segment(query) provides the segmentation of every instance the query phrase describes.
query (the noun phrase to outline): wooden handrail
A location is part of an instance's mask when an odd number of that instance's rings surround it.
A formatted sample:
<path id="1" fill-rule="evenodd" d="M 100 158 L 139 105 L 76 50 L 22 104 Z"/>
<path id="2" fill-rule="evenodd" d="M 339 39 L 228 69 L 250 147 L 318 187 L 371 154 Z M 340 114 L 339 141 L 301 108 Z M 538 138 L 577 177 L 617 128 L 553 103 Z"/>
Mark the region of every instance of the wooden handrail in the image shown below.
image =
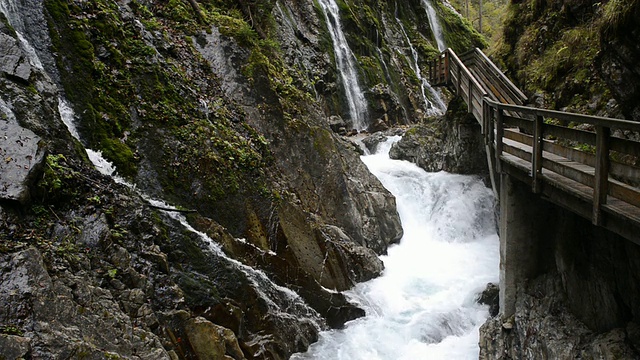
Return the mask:
<path id="1" fill-rule="evenodd" d="M 496 190 L 494 172 L 512 172 L 516 169 L 528 169 L 524 176 L 530 179 L 532 192 L 558 195 L 557 191 L 546 187 L 562 188 L 566 196 L 576 197 L 577 201 L 589 201 L 592 210 L 589 214 L 581 210 L 580 215 L 590 218 L 593 224 L 607 227 L 640 244 L 640 206 L 640 167 L 615 161 L 611 156 L 612 151 L 621 157 L 640 158 L 640 142 L 611 136 L 613 130 L 640 132 L 640 122 L 537 108 L 523 105 L 528 99 L 478 48 L 458 56 L 452 49 L 447 49 L 431 65 L 429 74 L 432 84 L 452 87 L 467 103 L 469 113 L 473 115 L 481 126 L 486 146 L 492 182 Z M 593 125 L 596 132 L 575 129 L 545 122 L 550 119 Z M 568 143 L 584 144 L 594 150 L 595 154 L 564 146 Z M 631 222 L 635 230 L 619 230 Z"/>

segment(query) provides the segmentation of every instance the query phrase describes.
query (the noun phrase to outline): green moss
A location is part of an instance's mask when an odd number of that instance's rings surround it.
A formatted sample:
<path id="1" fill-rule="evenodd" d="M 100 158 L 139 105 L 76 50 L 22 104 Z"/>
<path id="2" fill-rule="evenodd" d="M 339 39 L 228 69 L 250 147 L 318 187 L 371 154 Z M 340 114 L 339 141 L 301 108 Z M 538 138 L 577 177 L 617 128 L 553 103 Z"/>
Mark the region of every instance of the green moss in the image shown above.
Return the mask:
<path id="1" fill-rule="evenodd" d="M 457 53 L 460 54 L 477 47 L 482 49 L 486 48 L 488 44 L 484 36 L 479 33 L 467 19 L 461 17 L 442 3 L 438 1 L 434 2 L 442 25 L 445 43 Z"/>

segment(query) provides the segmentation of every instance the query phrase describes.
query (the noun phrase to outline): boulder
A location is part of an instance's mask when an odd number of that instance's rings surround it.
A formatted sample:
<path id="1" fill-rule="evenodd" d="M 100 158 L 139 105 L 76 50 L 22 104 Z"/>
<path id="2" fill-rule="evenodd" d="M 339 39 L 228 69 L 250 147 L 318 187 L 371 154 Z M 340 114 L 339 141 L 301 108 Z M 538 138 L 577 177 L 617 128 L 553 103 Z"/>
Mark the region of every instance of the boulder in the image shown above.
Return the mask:
<path id="1" fill-rule="evenodd" d="M 479 125 L 473 116 L 469 115 L 463 100 L 459 97 L 452 100 L 444 117 L 432 118 L 426 122 L 418 124 L 406 131 L 404 137 L 392 147 L 389 155 L 393 159 L 407 160 L 414 163 L 429 172 L 445 171 L 454 173 L 488 175 L 487 163 L 484 144 Z"/>
<path id="2" fill-rule="evenodd" d="M 476 301 L 480 304 L 487 305 L 489 306 L 489 312 L 492 317 L 494 317 L 498 314 L 499 310 L 499 289 L 498 285 L 492 283 L 488 283 L 484 291 L 479 294 Z"/>
<path id="3" fill-rule="evenodd" d="M 235 359 L 236 360 L 245 359 L 234 333 L 228 329 L 214 324 L 201 317 L 188 320 L 185 326 L 185 332 L 192 347 L 198 359 L 203 360 Z"/>

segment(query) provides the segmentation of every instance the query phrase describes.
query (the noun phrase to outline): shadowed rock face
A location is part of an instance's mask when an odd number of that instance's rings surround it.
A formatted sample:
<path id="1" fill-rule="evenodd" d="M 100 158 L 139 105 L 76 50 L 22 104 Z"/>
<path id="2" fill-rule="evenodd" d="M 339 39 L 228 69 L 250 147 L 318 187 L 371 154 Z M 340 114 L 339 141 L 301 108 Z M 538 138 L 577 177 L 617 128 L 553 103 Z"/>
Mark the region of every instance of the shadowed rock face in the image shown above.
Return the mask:
<path id="1" fill-rule="evenodd" d="M 0 100 L 0 122 L 0 163 L 0 199 L 7 200 L 13 200 L 21 202 L 27 202 L 29 198 L 29 187 L 34 181 L 39 172 L 44 158 L 44 150 L 41 148 L 40 139 L 35 133 L 18 125 L 15 117 L 10 109 Z"/>

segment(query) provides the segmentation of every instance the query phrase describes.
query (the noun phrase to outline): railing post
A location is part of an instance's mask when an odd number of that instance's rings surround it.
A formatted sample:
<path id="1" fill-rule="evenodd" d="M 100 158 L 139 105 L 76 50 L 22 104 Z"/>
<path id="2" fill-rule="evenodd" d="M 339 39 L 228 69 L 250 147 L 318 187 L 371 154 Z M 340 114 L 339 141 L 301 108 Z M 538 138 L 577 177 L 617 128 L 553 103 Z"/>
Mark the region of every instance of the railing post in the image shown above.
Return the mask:
<path id="1" fill-rule="evenodd" d="M 445 53 L 445 60 L 444 58 L 445 64 L 444 62 L 445 70 L 445 81 L 446 85 L 449 85 L 450 81 L 449 70 L 449 62 L 450 62 L 449 58 L 449 53 L 447 50 Z"/>
<path id="2" fill-rule="evenodd" d="M 473 78 L 469 77 L 468 82 L 468 113 L 473 114 L 473 106 L 472 99 L 473 101 L 472 92 L 472 79 Z"/>
<path id="3" fill-rule="evenodd" d="M 457 87 L 457 94 L 459 97 L 462 93 L 461 86 L 461 64 L 456 64 L 457 66 L 457 78 L 458 82 Z"/>
<path id="4" fill-rule="evenodd" d="M 500 158 L 502 154 L 503 150 L 503 144 L 504 130 L 503 119 L 504 113 L 503 109 L 497 109 L 496 126 L 496 164 L 498 173 L 502 173 L 501 164 L 501 160 Z"/>
<path id="5" fill-rule="evenodd" d="M 438 65 L 436 69 L 436 73 L 437 81 L 438 84 L 441 84 L 441 74 L 442 60 L 442 56 L 441 56 L 439 57 L 438 58 Z"/>
<path id="6" fill-rule="evenodd" d="M 593 203 L 593 211 L 592 224 L 600 226 L 603 222 L 602 205 L 606 204 L 608 189 L 609 157 L 610 133 L 610 129 L 602 126 L 596 126 L 596 158 L 595 177 Z"/>
<path id="7" fill-rule="evenodd" d="M 535 193 L 541 193 L 542 182 L 543 138 L 543 116 L 539 115 L 536 115 L 534 125 L 533 138 L 532 161 L 532 191 Z"/>

